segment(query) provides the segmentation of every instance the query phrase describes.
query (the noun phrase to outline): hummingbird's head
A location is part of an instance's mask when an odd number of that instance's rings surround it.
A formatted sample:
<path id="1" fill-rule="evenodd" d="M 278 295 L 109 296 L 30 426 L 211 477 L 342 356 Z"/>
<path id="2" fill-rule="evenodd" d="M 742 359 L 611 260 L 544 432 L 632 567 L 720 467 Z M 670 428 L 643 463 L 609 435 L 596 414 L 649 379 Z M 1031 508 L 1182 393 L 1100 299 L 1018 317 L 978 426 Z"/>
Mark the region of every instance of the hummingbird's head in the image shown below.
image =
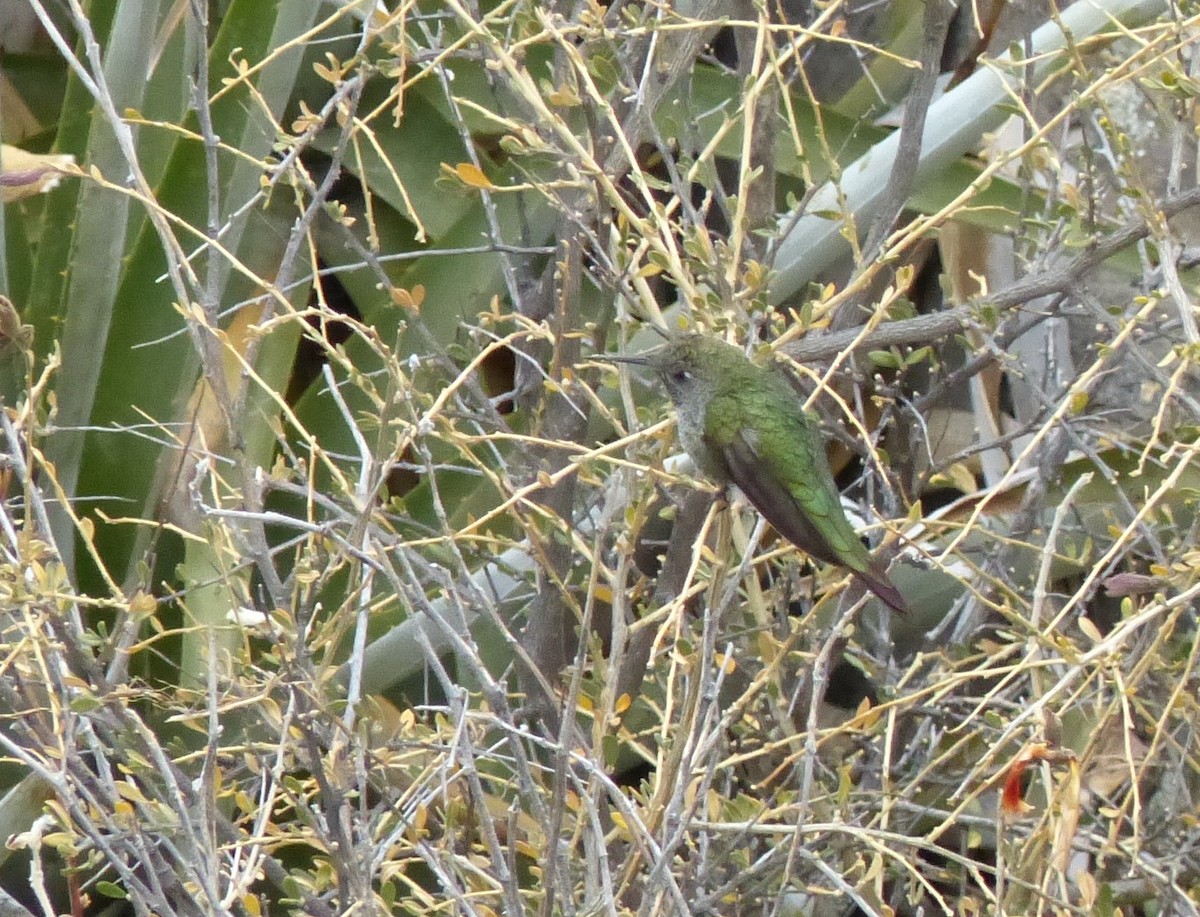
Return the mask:
<path id="1" fill-rule="evenodd" d="M 637 356 L 607 359 L 647 366 L 659 376 L 676 406 L 691 403 L 705 404 L 723 385 L 735 384 L 737 372 L 748 361 L 741 350 L 715 337 L 694 333 L 676 338 L 658 347 Z"/>

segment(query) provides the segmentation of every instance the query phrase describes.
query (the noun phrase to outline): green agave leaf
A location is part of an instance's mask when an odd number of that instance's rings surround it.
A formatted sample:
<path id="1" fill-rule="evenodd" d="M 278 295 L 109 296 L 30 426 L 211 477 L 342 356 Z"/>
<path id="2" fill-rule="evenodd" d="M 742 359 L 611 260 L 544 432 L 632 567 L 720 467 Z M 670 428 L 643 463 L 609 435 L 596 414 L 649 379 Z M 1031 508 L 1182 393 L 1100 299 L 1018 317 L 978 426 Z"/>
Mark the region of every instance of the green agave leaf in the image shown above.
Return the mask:
<path id="1" fill-rule="evenodd" d="M 481 312 L 489 311 L 494 299 L 508 300 L 499 256 L 493 253 L 461 254 L 463 248 L 477 248 L 489 235 L 489 227 L 482 204 L 474 199 L 463 217 L 446 234 L 430 241 L 429 248 L 454 253 L 451 257 L 440 254 L 415 259 L 404 266 L 389 265 L 387 271 L 397 285 L 407 289 L 424 288 L 424 299 L 412 321 L 422 323 L 422 333 L 401 329 L 411 316 L 391 301 L 386 291 L 380 290 L 375 275 L 363 269 L 338 274 L 365 321 L 384 344 L 395 347 L 393 359 L 403 360 L 413 353 L 428 352 L 430 344 L 444 349 L 458 340 L 464 322 L 474 323 Z M 295 410 L 303 425 L 329 452 L 355 453 L 352 439 L 335 402 L 326 394 L 324 382 L 318 382 L 300 399 Z M 548 243 L 555 219 L 548 207 L 535 200 L 522 206 L 514 195 L 495 195 L 494 206 L 503 239 L 528 239 L 535 245 Z M 359 338 L 350 338 L 344 349 L 357 373 L 368 375 L 384 370 L 378 355 Z M 352 266 L 357 255 L 344 246 L 324 245 L 321 253 L 331 265 Z M 373 411 L 373 405 L 350 385 L 342 388 L 352 412 Z M 339 369 L 337 379 L 345 379 Z"/>
<path id="2" fill-rule="evenodd" d="M 677 98 L 664 106 L 657 122 L 666 136 L 685 136 L 687 131 L 698 131 L 697 145 L 703 146 L 724 127 L 724 121 L 740 105 L 741 87 L 737 77 L 702 64 L 694 72 L 687 103 Z M 817 119 L 810 101 L 794 93 L 789 102 L 799 142 L 788 132 L 781 132 L 776 142 L 776 166 L 780 173 L 779 192 L 781 206 L 786 206 L 787 194 L 800 195 L 806 170 L 816 182 L 829 179 L 832 164 L 823 157 Z M 820 129 L 830 149 L 837 155 L 838 170 L 867 153 L 873 146 L 889 137 L 894 131 L 842 115 L 837 105 L 821 109 Z M 973 206 L 956 214 L 956 218 L 997 232 L 1015 229 L 1017 215 L 1027 204 L 1018 185 L 1002 177 L 996 177 L 973 198 Z M 981 175 L 982 164 L 962 157 L 916 189 L 910 206 L 925 213 L 938 212 Z M 716 150 L 720 156 L 736 160 L 742 157 L 742 126 L 739 121 L 723 134 Z M 830 220 L 839 212 L 830 211 Z"/>
<path id="3" fill-rule="evenodd" d="M 882 49 L 889 53 L 865 53 L 860 49 L 844 47 L 841 53 L 853 63 L 846 70 L 863 73 L 856 83 L 833 99 L 826 98 L 824 111 L 833 109 L 843 117 L 854 119 L 868 118 L 885 112 L 901 100 L 919 71 L 907 63 L 918 57 L 924 32 L 924 3 L 917 0 L 899 0 L 886 4 L 872 15 L 872 27 L 863 38 L 871 45 Z M 813 72 L 821 63 L 809 63 L 809 73 Z"/>
<path id="4" fill-rule="evenodd" d="M 787 301 L 848 251 L 842 220 L 831 220 L 815 215 L 823 209 L 836 209 L 840 199 L 862 227 L 869 224 L 884 194 L 897 153 L 899 134 L 892 134 L 847 167 L 839 178 L 837 189 L 829 184 L 816 193 L 805 214 L 781 214 L 780 225 L 791 227 L 778 248 L 775 280 L 769 295 L 772 303 Z M 996 128 L 1007 116 L 1003 106 L 1012 90 L 1008 78 L 997 68 L 984 68 L 929 106 L 920 159 L 914 166 L 918 187 L 936 181 L 961 157 L 978 146 L 984 134 Z M 1101 8 L 1079 3 L 1065 10 L 1060 22 L 1052 21 L 1037 29 L 1030 40 L 1033 53 L 1043 57 L 1033 69 L 1037 76 L 1056 64 L 1056 55 L 1071 41 L 1112 28 L 1114 18 L 1128 23 L 1142 21 L 1157 15 L 1165 6 L 1157 0 L 1112 0 Z"/>
<path id="5" fill-rule="evenodd" d="M 39 274 L 56 253 L 71 279 L 64 305 L 55 309 L 49 297 L 39 300 L 43 347 L 61 320 L 63 369 L 58 381 L 59 429 L 47 447 L 61 480 L 83 500 L 100 499 L 113 515 L 156 513 L 153 487 L 163 432 L 145 438 L 114 431 L 117 426 L 144 425 L 147 418 L 169 425 L 176 418 L 195 382 L 198 364 L 170 285 L 159 280 L 167 271 L 160 238 L 125 197 L 87 185 L 79 196 L 72 251 L 40 251 Z M 236 46 L 245 60 L 256 60 L 310 28 L 315 12 L 302 6 L 241 0 L 231 5 L 211 52 L 212 88 L 233 72 L 227 61 Z M 195 193 L 206 185 L 205 152 L 198 142 L 143 126 L 149 166 L 163 175 L 155 193 L 158 205 L 193 227 L 207 226 L 207 196 Z M 285 238 L 276 215 L 253 210 L 223 236 L 223 241 L 250 269 L 269 279 L 275 274 Z M 214 132 L 257 161 L 266 157 L 276 137 L 268 122 L 234 92 L 213 106 Z M 276 56 L 257 81 L 257 90 L 278 119 L 288 104 L 302 57 L 300 50 Z M 230 155 L 220 155 L 225 203 L 232 211 L 257 190 L 260 169 Z M 180 60 L 165 54 L 137 99 L 164 110 L 170 87 L 181 86 Z M 96 541 L 107 558 L 129 556 L 135 535 L 128 527 L 101 527 Z M 226 290 L 239 299 L 254 288 L 244 277 Z M 230 268 L 216 263 L 217 290 L 227 287 Z M 117 156 L 109 151 L 106 175 L 123 175 Z M 184 249 L 195 249 L 201 240 L 178 229 Z M 188 99 L 180 92 L 173 120 L 178 120 Z M 109 572 L 121 577 L 118 561 Z M 128 219 L 130 233 L 119 231 Z M 88 434 L 74 428 L 91 425 Z"/>

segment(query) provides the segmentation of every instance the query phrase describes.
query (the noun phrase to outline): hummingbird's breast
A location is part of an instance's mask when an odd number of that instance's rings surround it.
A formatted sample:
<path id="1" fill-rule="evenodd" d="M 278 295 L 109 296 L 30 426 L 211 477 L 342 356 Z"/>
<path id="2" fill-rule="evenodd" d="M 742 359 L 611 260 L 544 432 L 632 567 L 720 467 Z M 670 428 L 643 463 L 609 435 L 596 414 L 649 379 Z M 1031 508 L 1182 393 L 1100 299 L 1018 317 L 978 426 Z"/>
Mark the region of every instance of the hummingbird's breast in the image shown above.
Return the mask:
<path id="1" fill-rule="evenodd" d="M 677 407 L 677 418 L 678 436 L 681 444 L 701 473 L 716 483 L 723 485 L 729 483 L 728 469 L 715 452 L 706 438 L 704 412 L 691 409 L 680 403 Z"/>

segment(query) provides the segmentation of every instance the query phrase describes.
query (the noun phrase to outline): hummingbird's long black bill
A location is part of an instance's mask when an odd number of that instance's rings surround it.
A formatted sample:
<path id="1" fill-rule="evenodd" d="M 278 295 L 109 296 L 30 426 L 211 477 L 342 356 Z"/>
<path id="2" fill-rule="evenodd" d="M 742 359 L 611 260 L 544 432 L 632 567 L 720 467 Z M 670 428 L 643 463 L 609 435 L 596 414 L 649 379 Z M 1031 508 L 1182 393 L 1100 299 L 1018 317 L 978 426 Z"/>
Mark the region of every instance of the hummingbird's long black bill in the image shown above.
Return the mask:
<path id="1" fill-rule="evenodd" d="M 592 360 L 603 362 L 644 366 L 648 365 L 649 361 L 645 355 L 620 355 L 596 354 L 591 357 Z"/>

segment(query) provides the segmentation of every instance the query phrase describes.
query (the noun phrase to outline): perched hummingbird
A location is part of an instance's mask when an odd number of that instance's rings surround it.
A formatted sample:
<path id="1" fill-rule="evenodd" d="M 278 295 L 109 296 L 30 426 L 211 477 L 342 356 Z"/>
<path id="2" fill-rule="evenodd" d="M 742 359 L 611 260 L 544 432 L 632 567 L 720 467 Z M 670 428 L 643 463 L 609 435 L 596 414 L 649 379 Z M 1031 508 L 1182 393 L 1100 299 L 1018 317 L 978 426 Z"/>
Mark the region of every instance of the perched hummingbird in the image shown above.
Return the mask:
<path id="1" fill-rule="evenodd" d="M 677 409 L 679 440 L 701 472 L 721 485 L 735 484 L 755 508 L 785 537 L 810 556 L 846 568 L 893 610 L 907 612 L 905 600 L 855 533 L 845 515 L 824 448 L 813 420 L 803 411 L 797 394 L 779 368 L 764 368 L 750 361 L 739 349 L 718 339 L 690 333 L 641 355 L 606 359 L 649 367 L 660 377 Z"/>

